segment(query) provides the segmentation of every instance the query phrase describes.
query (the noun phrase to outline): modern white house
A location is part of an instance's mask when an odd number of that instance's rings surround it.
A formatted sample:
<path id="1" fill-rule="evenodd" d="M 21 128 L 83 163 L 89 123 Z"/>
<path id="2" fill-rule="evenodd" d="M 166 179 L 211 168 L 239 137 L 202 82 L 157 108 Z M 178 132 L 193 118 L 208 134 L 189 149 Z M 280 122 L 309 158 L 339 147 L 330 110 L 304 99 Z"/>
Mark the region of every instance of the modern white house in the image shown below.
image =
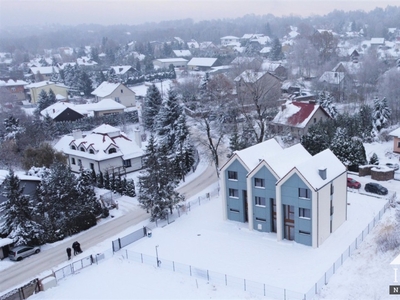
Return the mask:
<path id="1" fill-rule="evenodd" d="M 263 232 L 276 233 L 277 242 L 286 239 L 317 248 L 347 219 L 347 169 L 329 149 L 312 156 L 299 144 L 283 149 L 274 138 L 264 142 L 242 150 L 236 151 L 221 169 L 221 185 L 224 219 L 241 222 L 248 223 L 249 229 Z"/>
<path id="2" fill-rule="evenodd" d="M 153 64 L 155 68 L 161 68 L 168 69 L 170 65 L 173 65 L 175 67 L 184 67 L 187 65 L 188 61 L 189 60 L 179 57 L 175 58 L 173 58 L 157 59 L 153 60 Z"/>
<path id="3" fill-rule="evenodd" d="M 118 128 L 104 124 L 92 130 L 93 131 L 85 136 L 81 131 L 74 131 L 73 134 L 62 137 L 59 142 L 55 145 L 55 149 L 64 153 L 68 158 L 68 162 L 73 172 L 79 172 L 81 167 L 87 169 L 94 170 L 96 174 L 107 171 L 111 173 L 115 172 L 123 174 L 129 173 L 138 170 L 142 168 L 142 159 L 145 153 L 141 147 L 141 142 L 139 130 L 135 131 L 135 140 L 129 139 L 127 135 Z"/>
<path id="4" fill-rule="evenodd" d="M 127 107 L 136 107 L 136 93 L 131 90 L 127 87 L 121 83 L 118 83 L 103 81 L 91 94 L 95 96 L 96 101 L 99 101 L 108 98 L 112 99 L 117 102 Z"/>

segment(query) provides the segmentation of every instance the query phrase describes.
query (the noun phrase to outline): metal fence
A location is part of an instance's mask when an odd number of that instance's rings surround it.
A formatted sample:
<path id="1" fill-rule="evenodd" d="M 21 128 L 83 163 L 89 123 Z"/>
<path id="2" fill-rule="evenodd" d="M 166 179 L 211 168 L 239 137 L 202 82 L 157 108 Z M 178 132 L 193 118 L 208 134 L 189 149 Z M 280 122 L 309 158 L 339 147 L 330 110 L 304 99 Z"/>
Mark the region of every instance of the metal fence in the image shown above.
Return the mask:
<path id="1" fill-rule="evenodd" d="M 366 237 L 380 220 L 385 212 L 389 207 L 391 205 L 391 201 L 388 201 L 385 205 L 379 212 L 368 224 L 364 229 L 348 247 L 335 261 L 332 265 L 324 274 L 305 295 L 305 299 L 311 299 L 320 292 L 324 285 L 327 285 L 330 279 L 350 256 L 356 251 Z"/>
<path id="2" fill-rule="evenodd" d="M 57 280 L 58 281 L 66 277 L 74 274 L 85 268 L 90 266 L 94 264 L 98 264 L 99 262 L 107 257 L 107 258 L 112 256 L 112 254 L 111 250 L 109 250 L 102 253 L 99 253 L 95 255 L 91 255 L 83 258 L 54 271 L 53 269 L 53 273 L 54 275 Z"/>
<path id="3" fill-rule="evenodd" d="M 150 265 L 189 276 L 209 282 L 230 287 L 239 289 L 257 295 L 275 299 L 305 299 L 305 294 L 278 287 L 271 286 L 264 283 L 257 282 L 209 270 L 200 268 L 197 267 L 163 259 L 162 260 L 158 257 L 151 256 L 125 249 L 124 256 L 128 260 Z"/>
<path id="4" fill-rule="evenodd" d="M 145 226 L 142 228 L 137 230 L 121 238 L 112 241 L 112 246 L 113 252 L 119 251 L 122 248 L 142 238 L 146 235 L 148 231 Z"/>
<path id="5" fill-rule="evenodd" d="M 1 296 L 0 295 L 0 300 L 21 300 L 26 299 L 32 295 L 40 291 L 39 282 L 40 281 L 36 278 L 23 286 L 12 290 L 5 294 Z"/>

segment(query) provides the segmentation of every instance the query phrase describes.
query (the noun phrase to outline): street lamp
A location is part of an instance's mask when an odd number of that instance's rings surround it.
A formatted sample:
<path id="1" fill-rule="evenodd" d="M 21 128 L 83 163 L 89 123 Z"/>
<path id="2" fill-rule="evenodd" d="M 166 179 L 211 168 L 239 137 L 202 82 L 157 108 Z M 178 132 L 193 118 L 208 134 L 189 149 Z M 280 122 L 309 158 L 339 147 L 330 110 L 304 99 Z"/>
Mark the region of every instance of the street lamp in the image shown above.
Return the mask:
<path id="1" fill-rule="evenodd" d="M 158 249 L 159 245 L 156 245 L 155 248 L 156 253 L 156 257 L 157 267 L 159 267 L 161 262 L 160 261 L 158 257 Z"/>

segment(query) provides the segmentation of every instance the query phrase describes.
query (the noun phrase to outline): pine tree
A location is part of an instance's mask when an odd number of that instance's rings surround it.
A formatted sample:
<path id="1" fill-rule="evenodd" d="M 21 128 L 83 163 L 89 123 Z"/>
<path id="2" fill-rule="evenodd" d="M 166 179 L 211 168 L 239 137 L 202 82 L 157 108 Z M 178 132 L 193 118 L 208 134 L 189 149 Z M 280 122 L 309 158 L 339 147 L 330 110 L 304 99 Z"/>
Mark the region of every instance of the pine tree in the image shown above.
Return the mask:
<path id="1" fill-rule="evenodd" d="M 36 114 L 34 115 L 40 116 L 41 111 L 48 107 L 50 102 L 49 99 L 48 95 L 46 91 L 42 89 L 40 93 L 39 94 L 37 102 L 37 107 L 34 112 Z"/>
<path id="2" fill-rule="evenodd" d="M 336 129 L 336 131 L 335 135 L 332 140 L 330 147 L 330 148 L 335 155 L 343 164 L 347 166 L 351 165 L 350 157 L 352 149 L 352 142 L 350 138 L 348 137 L 347 130 L 340 127 Z"/>
<path id="3" fill-rule="evenodd" d="M 336 108 L 334 104 L 333 103 L 333 97 L 327 92 L 324 91 L 319 94 L 319 103 L 324 110 L 334 119 L 337 117 L 338 113 Z"/>
<path id="4" fill-rule="evenodd" d="M 30 243 L 37 244 L 41 243 L 43 236 L 43 230 L 39 223 L 36 222 L 34 217 L 35 211 L 35 207 L 31 198 L 23 194 L 23 187 L 21 187 L 19 178 L 18 178 L 11 169 L 3 182 L 3 195 L 5 196 L 6 200 L 0 204 L 0 234 L 13 239 L 15 245 L 28 244 Z"/>
<path id="5" fill-rule="evenodd" d="M 107 75 L 107 79 L 108 81 L 113 83 L 117 83 L 119 80 L 114 68 L 110 68 Z"/>
<path id="6" fill-rule="evenodd" d="M 306 135 L 301 136 L 301 143 L 306 150 L 312 155 L 314 155 L 328 148 L 331 142 L 330 134 L 327 128 L 332 127 L 332 122 L 319 122 L 319 123 L 311 126 Z"/>
<path id="7" fill-rule="evenodd" d="M 131 197 L 136 197 L 135 184 L 133 179 L 128 179 L 124 178 L 124 195 Z"/>
<path id="8" fill-rule="evenodd" d="M 282 46 L 279 40 L 279 38 L 275 37 L 272 41 L 271 50 L 269 56 L 270 60 L 274 61 L 278 61 L 282 59 L 283 57 Z"/>
<path id="9" fill-rule="evenodd" d="M 155 119 L 160 110 L 160 109 L 162 102 L 162 98 L 160 93 L 157 87 L 153 84 L 148 88 L 144 102 L 143 113 L 143 117 L 144 127 L 149 130 L 152 131 L 154 130 L 156 120 Z"/>
<path id="10" fill-rule="evenodd" d="M 390 108 L 389 108 L 387 103 L 386 98 L 384 98 L 380 100 L 376 97 L 374 100 L 373 124 L 373 129 L 376 133 L 380 133 L 381 129 L 386 127 L 389 123 L 391 112 Z"/>
<path id="11" fill-rule="evenodd" d="M 83 71 L 80 72 L 79 77 L 78 88 L 79 92 L 84 94 L 86 96 L 90 96 L 93 91 L 92 82 L 91 78 L 90 77 L 87 72 L 83 70 Z"/>
<path id="12" fill-rule="evenodd" d="M 108 171 L 109 170 L 106 170 L 103 177 L 104 181 L 104 188 L 110 190 L 112 189 L 111 184 L 111 180 L 110 175 Z"/>
<path id="13" fill-rule="evenodd" d="M 379 159 L 376 153 L 373 153 L 369 161 L 369 164 L 372 165 L 379 165 Z"/>
<path id="14" fill-rule="evenodd" d="M 191 169 L 195 162 L 194 155 L 194 148 L 190 140 L 190 133 L 186 123 L 186 118 L 185 114 L 181 114 L 178 119 L 176 123 L 176 140 L 174 145 L 174 149 L 171 154 L 175 156 L 174 158 L 175 172 L 177 178 L 180 179 L 185 180 L 185 176 Z"/>
<path id="15" fill-rule="evenodd" d="M 182 114 L 183 110 L 178 101 L 177 93 L 171 88 L 168 92 L 168 97 L 163 102 L 157 117 L 156 129 L 158 140 L 161 144 L 166 145 L 170 149 L 172 149 L 174 145 L 176 136 L 176 124 L 179 117 Z"/>
<path id="16" fill-rule="evenodd" d="M 19 121 L 19 119 L 18 119 L 11 115 L 11 116 L 5 119 L 4 119 L 3 123 L 4 127 L 4 131 L 3 140 L 13 140 L 17 138 L 17 136 L 25 131 L 25 127 L 20 126 Z"/>

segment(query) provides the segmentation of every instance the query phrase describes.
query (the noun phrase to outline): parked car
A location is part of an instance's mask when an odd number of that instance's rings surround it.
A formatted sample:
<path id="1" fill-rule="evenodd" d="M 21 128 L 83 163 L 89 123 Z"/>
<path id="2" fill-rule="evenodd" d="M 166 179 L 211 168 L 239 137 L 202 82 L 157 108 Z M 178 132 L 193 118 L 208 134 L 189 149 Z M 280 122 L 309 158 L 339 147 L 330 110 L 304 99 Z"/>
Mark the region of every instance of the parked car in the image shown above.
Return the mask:
<path id="1" fill-rule="evenodd" d="M 10 260 L 20 261 L 21 260 L 24 258 L 34 254 L 36 254 L 40 252 L 40 248 L 41 247 L 37 246 L 21 245 L 23 246 L 18 246 L 14 248 L 12 248 L 9 252 L 9 256 Z"/>
<path id="2" fill-rule="evenodd" d="M 399 169 L 399 165 L 397 164 L 390 163 L 386 163 L 386 166 L 392 169 L 394 169 L 394 171 L 400 170 Z"/>
<path id="3" fill-rule="evenodd" d="M 347 178 L 347 187 L 351 188 L 358 189 L 361 187 L 361 183 L 357 181 L 352 178 Z"/>
<path id="4" fill-rule="evenodd" d="M 387 188 L 386 188 L 381 185 L 377 183 L 376 183 L 371 182 L 366 184 L 364 189 L 368 192 L 373 193 L 380 195 L 387 195 L 388 193 L 388 192 Z"/>

